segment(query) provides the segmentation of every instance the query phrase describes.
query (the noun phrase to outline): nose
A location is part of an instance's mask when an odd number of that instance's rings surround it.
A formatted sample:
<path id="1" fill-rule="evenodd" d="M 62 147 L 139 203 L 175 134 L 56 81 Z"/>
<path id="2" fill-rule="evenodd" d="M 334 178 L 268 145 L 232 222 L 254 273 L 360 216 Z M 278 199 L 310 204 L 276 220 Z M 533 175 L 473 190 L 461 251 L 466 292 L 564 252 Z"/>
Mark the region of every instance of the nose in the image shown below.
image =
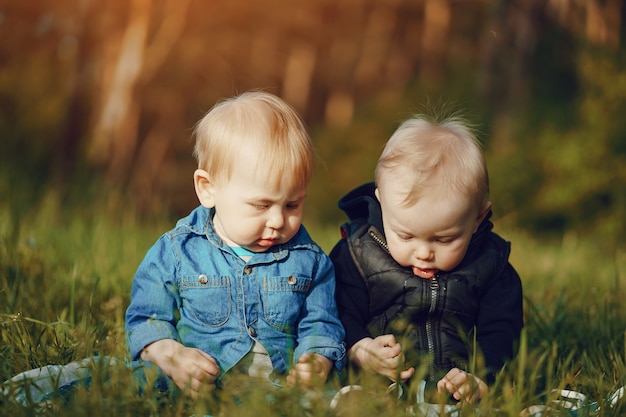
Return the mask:
<path id="1" fill-rule="evenodd" d="M 414 255 L 416 259 L 423 261 L 428 261 L 432 260 L 433 256 L 433 252 L 431 247 L 428 242 L 416 242 L 414 249 Z"/>
<path id="2" fill-rule="evenodd" d="M 282 208 L 277 206 L 278 207 L 272 207 L 268 212 L 268 216 L 266 224 L 268 228 L 275 229 L 281 229 L 284 224 L 284 219 L 285 217 Z"/>

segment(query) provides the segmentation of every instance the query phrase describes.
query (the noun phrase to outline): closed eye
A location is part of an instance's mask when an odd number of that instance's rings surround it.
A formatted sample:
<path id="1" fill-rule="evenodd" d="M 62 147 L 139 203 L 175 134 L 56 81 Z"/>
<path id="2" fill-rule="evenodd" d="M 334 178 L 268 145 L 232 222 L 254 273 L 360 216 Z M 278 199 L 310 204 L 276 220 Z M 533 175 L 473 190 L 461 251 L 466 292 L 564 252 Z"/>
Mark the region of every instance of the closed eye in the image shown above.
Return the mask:
<path id="1" fill-rule="evenodd" d="M 444 236 L 442 237 L 438 237 L 434 240 L 438 243 L 441 244 L 449 244 L 453 242 L 457 239 L 457 236 Z"/>
<path id="2" fill-rule="evenodd" d="M 410 241 L 413 237 L 410 235 L 402 234 L 398 234 L 398 233 L 396 234 L 399 239 L 403 241 Z"/>
<path id="3" fill-rule="evenodd" d="M 271 206 L 268 204 L 262 203 L 260 204 L 250 203 L 250 207 L 251 206 L 255 209 L 260 211 L 268 209 Z"/>
<path id="4" fill-rule="evenodd" d="M 287 204 L 286 207 L 289 210 L 297 210 L 301 207 L 302 203 L 302 201 L 298 201 L 296 202 L 292 202 Z"/>

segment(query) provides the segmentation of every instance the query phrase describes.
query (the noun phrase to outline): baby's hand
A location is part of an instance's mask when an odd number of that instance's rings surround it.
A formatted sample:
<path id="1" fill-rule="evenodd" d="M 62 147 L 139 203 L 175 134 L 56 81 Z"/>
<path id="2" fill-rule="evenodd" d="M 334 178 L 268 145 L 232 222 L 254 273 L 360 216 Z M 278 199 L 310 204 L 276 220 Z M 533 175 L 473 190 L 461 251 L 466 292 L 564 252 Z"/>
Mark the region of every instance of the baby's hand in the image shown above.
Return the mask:
<path id="1" fill-rule="evenodd" d="M 152 362 L 161 368 L 173 381 L 180 389 L 192 398 L 198 398 L 204 393 L 215 388 L 215 382 L 219 374 L 220 370 L 214 358 L 200 349 L 187 347 L 171 339 L 162 339 L 149 345 L 142 351 L 141 356 L 143 360 Z"/>
<path id="2" fill-rule="evenodd" d="M 294 387 L 297 383 L 309 388 L 314 382 L 325 382 L 333 366 L 333 362 L 324 356 L 314 353 L 312 354 L 303 354 L 299 359 L 297 364 L 289 372 L 286 379 L 287 385 Z"/>
<path id="3" fill-rule="evenodd" d="M 396 379 L 405 380 L 409 379 L 415 372 L 414 367 L 405 368 L 405 360 L 401 346 L 392 334 L 377 336 L 375 339 L 367 338 L 362 339 L 351 347 L 351 351 L 356 363 L 364 369 L 372 371 L 387 377 L 392 381 L 396 381 Z"/>
<path id="4" fill-rule="evenodd" d="M 487 385 L 479 378 L 458 368 L 453 368 L 437 383 L 438 393 L 449 392 L 458 402 L 463 400 L 471 403 L 482 398 L 488 391 Z"/>

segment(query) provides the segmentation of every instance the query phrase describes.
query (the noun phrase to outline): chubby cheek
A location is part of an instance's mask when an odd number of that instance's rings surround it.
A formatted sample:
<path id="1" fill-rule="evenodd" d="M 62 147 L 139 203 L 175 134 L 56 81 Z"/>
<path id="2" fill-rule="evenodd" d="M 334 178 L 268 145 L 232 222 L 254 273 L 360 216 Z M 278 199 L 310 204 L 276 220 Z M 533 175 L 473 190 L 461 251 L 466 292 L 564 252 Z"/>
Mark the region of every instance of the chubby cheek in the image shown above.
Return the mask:
<path id="1" fill-rule="evenodd" d="M 283 228 L 283 232 L 288 239 L 291 239 L 298 231 L 301 225 L 301 216 L 289 216 L 286 220 Z"/>
<path id="2" fill-rule="evenodd" d="M 261 221 L 250 219 L 241 218 L 231 224 L 231 230 L 235 233 L 246 239 L 255 239 L 261 237 L 265 229 L 265 223 Z"/>
<path id="3" fill-rule="evenodd" d="M 392 257 L 396 262 L 402 266 L 412 266 L 411 251 L 404 247 L 393 242 L 387 241 L 388 245 L 389 251 Z"/>
<path id="4" fill-rule="evenodd" d="M 451 250 L 442 251 L 436 254 L 437 262 L 440 270 L 449 271 L 455 268 L 461 262 L 466 251 L 464 247 L 458 247 L 460 248 L 449 249 Z"/>

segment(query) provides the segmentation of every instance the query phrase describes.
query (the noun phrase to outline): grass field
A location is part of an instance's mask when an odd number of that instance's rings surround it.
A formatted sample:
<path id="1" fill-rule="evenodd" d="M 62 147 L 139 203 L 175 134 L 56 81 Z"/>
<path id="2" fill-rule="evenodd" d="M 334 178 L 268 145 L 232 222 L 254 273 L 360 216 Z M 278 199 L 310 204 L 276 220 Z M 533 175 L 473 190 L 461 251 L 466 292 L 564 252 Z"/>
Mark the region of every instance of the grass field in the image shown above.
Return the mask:
<path id="1" fill-rule="evenodd" d="M 175 222 L 172 218 L 145 218 L 124 210 L 124 201 L 116 200 L 69 208 L 52 192 L 40 202 L 25 209 L 0 202 L 0 382 L 26 370 L 49 364 L 63 364 L 97 354 L 122 358 L 126 357 L 123 322 L 134 271 L 149 246 Z M 626 384 L 626 313 L 625 302 L 626 250 L 596 237 L 583 237 L 572 231 L 557 240 L 545 240 L 499 225 L 496 215 L 496 231 L 513 243 L 512 262 L 522 277 L 525 294 L 525 329 L 518 355 L 503 372 L 495 387 L 476 409 L 463 409 L 462 415 L 489 415 L 518 416 L 527 405 L 544 403 L 555 397 L 552 390 L 565 388 L 581 392 L 601 406 L 595 416 L 626 416 L 626 399 L 612 408 L 602 402 L 611 392 Z M 225 389 L 218 407 L 211 397 L 193 403 L 179 402 L 149 392 L 142 398 L 134 394 L 130 373 L 121 368 L 95 381 L 89 393 L 80 390 L 66 405 L 58 402 L 39 412 L 43 415 L 66 416 L 187 416 L 210 413 L 216 416 L 317 416 L 334 415 L 326 407 L 327 399 L 304 395 L 296 389 L 285 389 L 274 393 L 270 405 L 263 390 L 238 385 L 232 393 Z M 403 415 L 404 407 L 397 407 L 384 395 L 368 395 L 344 414 L 353 416 Z M 0 416 L 33 416 L 38 410 L 6 402 L 0 405 Z M 338 236 L 337 231 L 308 227 L 315 238 L 328 251 Z M 556 410 L 543 415 L 565 415 Z"/>

